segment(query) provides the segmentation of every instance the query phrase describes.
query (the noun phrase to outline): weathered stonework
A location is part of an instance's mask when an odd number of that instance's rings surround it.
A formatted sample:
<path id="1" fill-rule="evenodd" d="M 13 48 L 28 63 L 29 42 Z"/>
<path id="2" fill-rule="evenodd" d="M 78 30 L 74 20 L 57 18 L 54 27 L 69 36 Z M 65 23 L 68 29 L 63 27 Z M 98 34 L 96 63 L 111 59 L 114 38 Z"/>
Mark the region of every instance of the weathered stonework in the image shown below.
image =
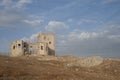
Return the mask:
<path id="1" fill-rule="evenodd" d="M 39 34 L 37 38 L 38 38 L 37 42 L 36 43 L 32 43 L 26 42 L 22 40 L 15 41 L 11 43 L 11 48 L 10 46 L 11 52 L 10 56 L 14 56 L 12 57 L 19 56 L 30 55 L 34 54 L 41 55 L 55 55 L 55 44 L 54 35 L 52 34 Z"/>

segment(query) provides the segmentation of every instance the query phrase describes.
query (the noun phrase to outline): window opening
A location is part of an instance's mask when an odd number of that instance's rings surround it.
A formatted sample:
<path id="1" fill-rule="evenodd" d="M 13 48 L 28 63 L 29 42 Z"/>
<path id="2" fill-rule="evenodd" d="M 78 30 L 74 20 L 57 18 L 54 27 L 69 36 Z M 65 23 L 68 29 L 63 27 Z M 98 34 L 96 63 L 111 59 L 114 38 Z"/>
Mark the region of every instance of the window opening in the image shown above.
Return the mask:
<path id="1" fill-rule="evenodd" d="M 13 49 L 15 49 L 15 46 L 13 46 Z"/>
<path id="2" fill-rule="evenodd" d="M 18 48 L 22 47 L 21 46 L 21 44 L 18 44 Z"/>
<path id="3" fill-rule="evenodd" d="M 41 46 L 41 50 L 43 50 L 43 46 Z"/>
<path id="4" fill-rule="evenodd" d="M 51 42 L 48 43 L 51 44 Z"/>

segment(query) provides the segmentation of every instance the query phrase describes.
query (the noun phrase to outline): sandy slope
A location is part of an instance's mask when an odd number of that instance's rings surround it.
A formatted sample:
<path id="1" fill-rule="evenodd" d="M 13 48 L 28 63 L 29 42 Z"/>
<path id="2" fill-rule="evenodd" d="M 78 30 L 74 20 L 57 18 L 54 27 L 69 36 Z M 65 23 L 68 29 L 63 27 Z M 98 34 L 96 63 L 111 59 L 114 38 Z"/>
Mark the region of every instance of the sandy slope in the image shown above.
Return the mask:
<path id="1" fill-rule="evenodd" d="M 100 65 L 89 67 L 84 67 L 78 66 L 72 65 L 74 66 L 68 66 L 69 63 L 66 61 L 52 60 L 41 60 L 40 57 L 21 57 L 11 58 L 13 57 L 0 56 L 0 80 L 120 80 L 120 61 L 114 60 L 104 60 Z M 62 57 L 65 58 L 67 57 Z"/>

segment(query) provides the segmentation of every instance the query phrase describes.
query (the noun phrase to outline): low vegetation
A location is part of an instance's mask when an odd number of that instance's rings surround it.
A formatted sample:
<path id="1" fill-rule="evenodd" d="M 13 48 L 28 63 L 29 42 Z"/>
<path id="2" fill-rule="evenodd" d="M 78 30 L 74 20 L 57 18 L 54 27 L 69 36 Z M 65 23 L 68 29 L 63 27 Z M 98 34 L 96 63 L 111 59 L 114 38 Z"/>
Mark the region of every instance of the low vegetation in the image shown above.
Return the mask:
<path id="1" fill-rule="evenodd" d="M 90 57 L 85 59 L 81 58 L 79 58 L 71 56 L 53 57 L 51 56 L 38 56 L 30 57 L 32 56 L 18 57 L 14 57 L 0 56 L 0 80 L 119 80 L 120 78 L 120 61 L 118 60 L 106 59 L 102 60 L 104 59 L 100 57 Z M 94 64 L 91 67 L 91 65 L 89 66 L 90 63 Z M 81 63 L 85 64 L 84 67 Z M 95 61 L 96 59 L 97 61 L 97 62 Z M 86 60 L 87 62 L 87 63 L 85 62 Z"/>

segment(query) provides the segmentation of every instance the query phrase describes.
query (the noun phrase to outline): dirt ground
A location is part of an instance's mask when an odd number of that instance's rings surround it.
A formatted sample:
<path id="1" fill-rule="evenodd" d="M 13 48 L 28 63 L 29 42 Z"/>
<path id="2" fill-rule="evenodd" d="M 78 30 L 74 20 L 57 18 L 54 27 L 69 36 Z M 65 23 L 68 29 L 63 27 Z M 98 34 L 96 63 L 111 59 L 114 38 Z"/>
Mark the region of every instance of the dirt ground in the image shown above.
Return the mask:
<path id="1" fill-rule="evenodd" d="M 49 60 L 45 61 L 43 60 L 39 60 L 35 57 L 14 57 L 0 56 L 0 80 L 120 80 L 120 61 L 114 60 L 104 60 L 102 64 L 96 66 L 90 67 L 72 66 L 67 66 L 67 63 L 65 62 L 54 60 Z"/>

